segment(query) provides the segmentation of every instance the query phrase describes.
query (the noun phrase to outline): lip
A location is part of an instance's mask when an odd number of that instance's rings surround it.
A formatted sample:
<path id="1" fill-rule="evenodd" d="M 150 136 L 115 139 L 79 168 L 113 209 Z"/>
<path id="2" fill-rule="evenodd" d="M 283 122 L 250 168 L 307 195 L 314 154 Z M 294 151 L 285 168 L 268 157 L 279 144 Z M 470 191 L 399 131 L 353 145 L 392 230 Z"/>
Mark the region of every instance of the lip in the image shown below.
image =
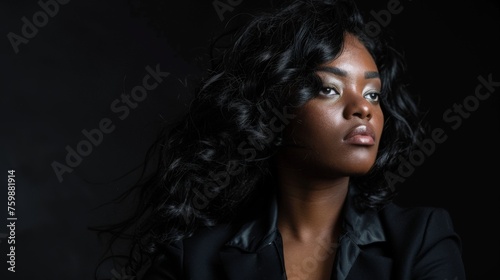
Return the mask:
<path id="1" fill-rule="evenodd" d="M 359 125 L 350 130 L 350 132 L 344 137 L 344 141 L 349 144 L 367 146 L 371 146 L 375 145 L 375 134 L 372 128 L 366 125 Z"/>

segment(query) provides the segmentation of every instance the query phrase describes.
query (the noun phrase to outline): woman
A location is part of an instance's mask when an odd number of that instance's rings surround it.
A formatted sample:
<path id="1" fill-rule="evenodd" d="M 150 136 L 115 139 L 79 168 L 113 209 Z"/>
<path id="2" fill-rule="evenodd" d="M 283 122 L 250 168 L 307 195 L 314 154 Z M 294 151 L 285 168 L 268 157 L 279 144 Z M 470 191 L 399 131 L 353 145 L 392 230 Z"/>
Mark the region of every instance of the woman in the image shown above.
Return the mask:
<path id="1" fill-rule="evenodd" d="M 158 165 L 150 179 L 139 186 L 141 200 L 136 213 L 128 222 L 136 225 L 129 264 L 137 278 L 147 280 L 174 279 L 399 279 L 465 279 L 459 239 L 445 210 L 433 208 L 402 208 L 391 202 L 396 193 L 391 176 L 400 163 L 398 159 L 407 157 L 422 136 L 416 102 L 404 87 L 404 64 L 400 55 L 387 41 L 366 31 L 361 14 L 352 1 L 307 1 L 291 1 L 279 9 L 256 16 L 234 36 L 234 42 L 204 79 L 186 115 L 158 141 Z"/>

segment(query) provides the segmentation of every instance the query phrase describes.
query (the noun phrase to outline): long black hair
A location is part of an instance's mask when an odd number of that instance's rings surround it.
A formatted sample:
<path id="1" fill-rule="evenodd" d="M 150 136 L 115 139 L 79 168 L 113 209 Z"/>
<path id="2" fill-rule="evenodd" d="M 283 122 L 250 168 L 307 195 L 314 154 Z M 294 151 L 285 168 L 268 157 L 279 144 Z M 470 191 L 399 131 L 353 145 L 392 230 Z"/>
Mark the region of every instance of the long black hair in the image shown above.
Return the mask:
<path id="1" fill-rule="evenodd" d="M 322 85 L 316 73 L 317 67 L 336 58 L 342 50 L 346 32 L 355 35 L 365 46 L 375 60 L 382 82 L 381 106 L 385 117 L 384 131 L 376 161 L 369 174 L 352 178 L 352 183 L 361 191 L 356 204 L 361 209 L 381 207 L 394 198 L 395 190 L 385 175 L 399 166 L 399 158 L 408 156 L 422 131 L 420 126 L 416 99 L 405 89 L 405 66 L 402 55 L 391 46 L 390 38 L 366 30 L 362 14 L 353 1 L 343 0 L 294 0 L 276 9 L 255 15 L 231 37 L 232 44 L 217 57 L 197 88 L 189 109 L 184 116 L 160 136 L 151 150 L 156 160 L 153 172 L 129 191 L 140 198 L 133 216 L 106 230 L 118 237 L 128 230 L 132 246 L 128 262 L 134 272 L 144 263 L 140 257 L 154 254 L 159 245 L 189 237 L 200 227 L 211 226 L 223 222 L 229 222 L 240 214 L 243 208 L 255 198 L 256 194 L 269 192 L 267 182 L 273 180 L 271 158 L 282 144 L 282 130 L 295 110 L 319 94 Z"/>

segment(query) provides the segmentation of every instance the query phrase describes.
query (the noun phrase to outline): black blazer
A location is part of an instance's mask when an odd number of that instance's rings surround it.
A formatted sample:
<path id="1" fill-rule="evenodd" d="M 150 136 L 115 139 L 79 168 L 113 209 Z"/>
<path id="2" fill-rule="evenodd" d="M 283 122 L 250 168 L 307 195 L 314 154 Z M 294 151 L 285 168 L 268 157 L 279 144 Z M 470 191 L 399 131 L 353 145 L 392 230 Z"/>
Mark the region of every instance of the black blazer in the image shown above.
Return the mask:
<path id="1" fill-rule="evenodd" d="M 391 203 L 379 211 L 366 211 L 362 213 L 356 211 L 352 205 L 352 191 L 350 191 L 344 210 L 344 233 L 340 239 L 331 279 L 342 280 L 390 279 L 395 280 L 417 279 L 436 280 L 464 280 L 465 276 L 461 253 L 461 241 L 455 232 L 448 212 L 444 209 L 427 207 L 403 208 Z M 221 225 L 210 228 L 204 228 L 188 239 L 163 247 L 152 263 L 138 279 L 147 280 L 182 279 L 203 280 L 257 280 L 261 279 L 278 280 L 286 279 L 283 258 L 283 249 L 279 232 L 277 228 L 277 207 L 274 197 L 267 207 L 261 206 L 267 212 L 238 225 Z"/>

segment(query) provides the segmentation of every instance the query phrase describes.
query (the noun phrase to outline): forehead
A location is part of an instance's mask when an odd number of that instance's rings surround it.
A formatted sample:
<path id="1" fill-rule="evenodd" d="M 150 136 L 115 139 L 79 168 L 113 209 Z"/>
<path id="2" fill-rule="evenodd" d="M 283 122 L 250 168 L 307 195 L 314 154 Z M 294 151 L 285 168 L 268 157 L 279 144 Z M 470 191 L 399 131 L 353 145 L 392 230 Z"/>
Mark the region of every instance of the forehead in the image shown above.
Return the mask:
<path id="1" fill-rule="evenodd" d="M 347 73 L 363 69 L 363 71 L 373 71 L 377 72 L 377 66 L 374 59 L 370 53 L 364 45 L 358 38 L 351 34 L 345 35 L 344 44 L 343 48 L 339 54 L 336 58 L 320 66 L 321 67 L 334 67 L 341 70 L 341 72 L 347 72 Z"/>

